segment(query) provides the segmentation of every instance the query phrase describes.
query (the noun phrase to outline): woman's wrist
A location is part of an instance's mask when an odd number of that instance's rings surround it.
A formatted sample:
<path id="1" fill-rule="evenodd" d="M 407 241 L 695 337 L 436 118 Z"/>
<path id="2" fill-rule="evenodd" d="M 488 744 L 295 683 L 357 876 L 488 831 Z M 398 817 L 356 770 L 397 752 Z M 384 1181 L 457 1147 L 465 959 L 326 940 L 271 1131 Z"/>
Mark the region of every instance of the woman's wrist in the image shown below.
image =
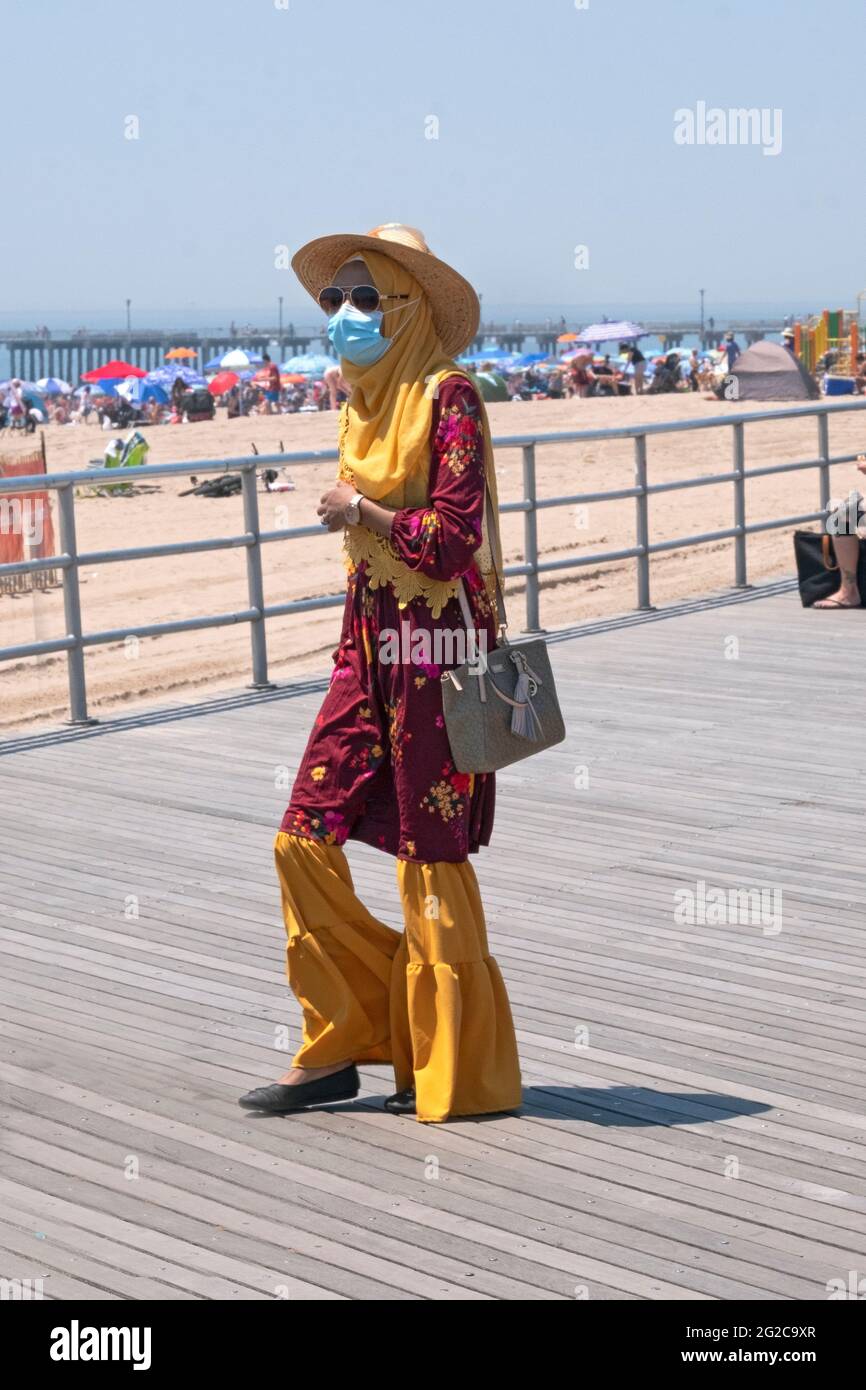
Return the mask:
<path id="1" fill-rule="evenodd" d="M 363 498 L 359 503 L 360 522 L 376 533 L 385 537 L 390 537 L 395 512 L 376 503 L 367 498 Z"/>

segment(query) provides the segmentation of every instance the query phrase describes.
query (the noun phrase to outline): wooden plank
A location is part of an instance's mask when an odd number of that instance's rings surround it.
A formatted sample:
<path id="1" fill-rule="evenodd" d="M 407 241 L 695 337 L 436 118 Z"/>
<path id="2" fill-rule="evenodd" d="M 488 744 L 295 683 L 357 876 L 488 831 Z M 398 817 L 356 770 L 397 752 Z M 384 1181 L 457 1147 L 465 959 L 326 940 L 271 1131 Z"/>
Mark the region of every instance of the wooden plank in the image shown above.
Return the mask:
<path id="1" fill-rule="evenodd" d="M 866 1245 L 866 1148 L 863 1141 L 866 957 L 860 787 L 866 755 L 851 736 L 850 709 L 863 681 L 857 643 L 839 643 L 839 618 L 802 611 L 795 595 L 774 590 L 738 603 L 682 606 L 677 616 L 588 625 L 550 644 L 569 731 L 565 743 L 500 775 L 495 842 L 477 861 L 492 945 L 509 985 L 521 1049 L 527 1105 L 519 1116 L 429 1128 L 381 1112 L 389 1070 L 365 1067 L 360 1102 L 255 1127 L 236 1107 L 236 1094 L 286 1065 L 273 1046 L 277 1023 L 298 1037 L 298 1009 L 286 991 L 271 844 L 286 798 L 274 770 L 294 768 L 321 697 L 321 682 L 276 697 L 218 699 L 174 715 L 155 711 L 88 734 L 63 731 L 0 744 L 1 1074 L 9 1098 L 0 1150 L 0 1188 L 10 1205 L 0 1236 L 0 1267 L 49 1270 L 47 1296 L 224 1298 L 270 1298 L 280 1278 L 292 1298 L 567 1299 L 586 1284 L 595 1298 L 823 1298 L 827 1280 L 862 1262 Z M 703 881 L 714 887 L 781 889 L 781 932 L 745 922 L 682 925 L 674 919 L 676 894 Z M 393 865 L 367 846 L 350 847 L 356 885 L 374 913 L 399 927 Z M 148 1172 L 146 1192 L 123 1179 L 122 1156 L 134 1152 Z M 442 1180 L 424 1180 L 428 1155 L 436 1155 Z M 127 895 L 139 897 L 140 917 L 124 918 Z M 739 641 L 738 660 L 724 658 L 729 638 Z M 589 1028 L 588 1046 L 574 1047 L 578 1028 Z M 844 769 L 826 750 L 845 748 Z"/>

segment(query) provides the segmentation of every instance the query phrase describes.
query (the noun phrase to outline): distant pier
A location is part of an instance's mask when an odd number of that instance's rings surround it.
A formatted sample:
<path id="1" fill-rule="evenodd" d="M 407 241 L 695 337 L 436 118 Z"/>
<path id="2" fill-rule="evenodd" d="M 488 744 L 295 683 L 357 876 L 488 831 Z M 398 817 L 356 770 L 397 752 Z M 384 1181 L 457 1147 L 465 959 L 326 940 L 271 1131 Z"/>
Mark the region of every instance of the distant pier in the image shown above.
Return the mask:
<path id="1" fill-rule="evenodd" d="M 286 356 L 304 353 L 323 340 L 323 329 L 297 329 L 292 325 L 284 327 L 202 333 L 191 331 L 93 331 L 82 329 L 70 334 L 33 331 L 0 331 L 0 342 L 10 353 L 10 375 L 32 380 L 52 375 L 75 383 L 87 372 L 109 360 L 119 358 L 147 370 L 162 366 L 169 351 L 180 346 L 197 350 L 199 366 L 237 347 L 260 354 L 276 343 L 280 361 Z M 698 337 L 704 348 L 718 347 L 728 331 L 749 345 L 767 336 L 781 334 L 784 325 L 777 321 L 730 322 L 724 325 L 702 326 L 699 321 L 663 322 L 645 322 L 646 335 L 660 338 L 666 347 L 679 347 L 686 337 Z M 482 352 L 486 341 L 492 337 L 504 351 L 519 353 L 534 339 L 543 353 L 554 354 L 561 333 L 580 331 L 580 326 L 570 327 L 563 322 L 527 323 L 515 320 L 509 323 L 483 323 L 471 346 L 475 352 Z"/>
<path id="2" fill-rule="evenodd" d="M 280 358 L 305 352 L 323 336 L 320 330 L 298 331 L 290 324 L 287 328 L 261 329 L 203 334 L 191 331 L 100 331 L 80 330 L 74 333 L 11 332 L 0 329 L 0 342 L 10 353 L 10 374 L 30 381 L 52 375 L 74 383 L 85 373 L 113 359 L 120 359 L 147 370 L 162 366 L 169 350 L 180 347 L 196 349 L 200 365 L 237 347 L 260 354 L 276 342 Z"/>

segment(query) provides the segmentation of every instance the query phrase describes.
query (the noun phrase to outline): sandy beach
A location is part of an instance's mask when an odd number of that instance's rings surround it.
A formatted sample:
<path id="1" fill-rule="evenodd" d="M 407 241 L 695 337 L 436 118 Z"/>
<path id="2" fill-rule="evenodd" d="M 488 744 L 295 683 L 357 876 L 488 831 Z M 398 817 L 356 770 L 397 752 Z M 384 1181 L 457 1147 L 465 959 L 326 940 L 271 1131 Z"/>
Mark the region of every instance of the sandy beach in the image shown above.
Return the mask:
<path id="1" fill-rule="evenodd" d="M 249 678 L 249 628 L 244 624 L 90 648 L 86 656 L 90 712 L 104 717 L 137 705 L 190 698 L 244 685 Z M 246 608 L 245 552 L 240 549 L 154 560 L 105 564 L 83 570 L 81 591 L 84 631 L 99 631 Z M 80 497 L 76 504 L 79 549 L 83 552 L 237 534 L 243 530 L 241 500 L 178 496 L 189 484 L 187 476 L 160 480 L 134 496 Z M 219 411 L 216 422 L 145 429 L 152 463 L 195 460 L 246 455 L 254 442 L 260 453 L 335 447 L 337 417 L 333 412 L 229 420 Z M 635 398 L 502 403 L 489 406 L 493 435 L 516 435 L 705 417 L 727 418 L 734 407 L 689 393 Z M 542 579 L 541 621 L 550 627 L 627 611 L 636 604 L 633 560 L 554 572 Z M 544 445 L 537 450 L 538 497 L 633 485 L 633 444 L 626 441 Z M 339 592 L 345 583 L 338 535 L 264 546 L 265 598 L 269 603 Z M 0 728 L 8 730 L 60 722 L 66 715 L 66 662 L 63 653 L 1 664 Z M 554 508 L 538 515 L 541 558 L 615 549 L 634 544 L 634 501 L 629 499 L 583 508 Z M 271 678 L 278 682 L 326 668 L 339 633 L 339 609 L 268 621 Z M 652 601 L 658 605 L 723 589 L 734 580 L 731 542 L 662 553 L 652 561 Z M 649 438 L 649 481 L 662 482 L 727 471 L 731 465 L 732 431 L 712 430 Z M 651 540 L 655 541 L 720 529 L 732 525 L 732 488 L 727 484 L 662 495 L 650 499 Z M 0 646 L 48 639 L 64 631 L 60 587 L 47 592 L 0 598 Z M 818 472 L 804 471 L 754 480 L 747 488 L 748 521 L 809 512 L 818 505 Z M 318 499 L 333 475 L 333 464 L 293 466 L 294 493 L 260 495 L 262 530 L 313 523 Z M 747 467 L 815 457 L 818 431 L 813 419 L 757 423 L 746 428 Z M 46 430 L 49 472 L 81 469 L 101 455 L 110 436 L 93 425 Z M 778 529 L 749 538 L 749 580 L 758 581 L 793 573 L 791 532 Z M 864 447 L 864 424 L 853 411 L 830 421 L 831 454 L 855 453 Z M 520 450 L 501 450 L 496 460 L 502 502 L 523 495 Z M 516 514 L 502 519 L 506 563 L 523 560 L 523 518 Z M 852 463 L 832 470 L 833 494 L 840 497 L 863 481 Z M 507 586 L 512 630 L 520 630 L 524 614 L 522 580 L 514 579 Z M 33 451 L 34 440 L 0 437 L 3 458 Z"/>

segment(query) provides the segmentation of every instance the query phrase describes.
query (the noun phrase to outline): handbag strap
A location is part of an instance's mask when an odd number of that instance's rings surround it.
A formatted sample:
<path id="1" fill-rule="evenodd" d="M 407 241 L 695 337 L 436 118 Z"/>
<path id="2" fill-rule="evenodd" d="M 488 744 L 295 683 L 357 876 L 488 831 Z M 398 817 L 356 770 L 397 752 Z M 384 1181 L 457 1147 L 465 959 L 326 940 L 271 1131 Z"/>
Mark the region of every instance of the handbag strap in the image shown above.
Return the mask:
<path id="1" fill-rule="evenodd" d="M 502 557 L 498 534 L 497 520 L 494 510 L 489 485 L 485 476 L 485 513 L 487 524 L 487 531 L 495 577 L 495 597 L 500 628 L 507 628 L 507 614 L 505 604 L 502 581 L 503 574 Z"/>
<path id="2" fill-rule="evenodd" d="M 828 570 L 837 570 L 839 567 L 838 562 L 831 564 L 831 548 L 832 544 L 830 536 L 827 533 L 822 536 L 822 556 L 824 567 Z"/>

